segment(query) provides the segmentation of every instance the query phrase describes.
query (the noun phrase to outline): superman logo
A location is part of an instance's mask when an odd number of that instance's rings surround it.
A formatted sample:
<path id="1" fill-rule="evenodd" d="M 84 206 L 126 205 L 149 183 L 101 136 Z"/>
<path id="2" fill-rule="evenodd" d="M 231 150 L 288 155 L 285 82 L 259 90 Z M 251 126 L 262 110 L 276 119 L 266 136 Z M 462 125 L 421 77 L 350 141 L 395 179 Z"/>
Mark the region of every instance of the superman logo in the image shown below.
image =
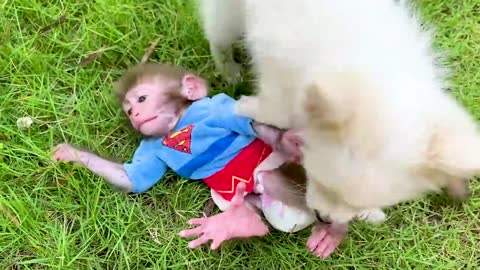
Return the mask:
<path id="1" fill-rule="evenodd" d="M 163 142 L 162 140 L 163 145 L 175 150 L 186 153 L 191 154 L 191 135 L 194 125 L 190 125 L 177 131 L 171 133 L 164 137 Z"/>

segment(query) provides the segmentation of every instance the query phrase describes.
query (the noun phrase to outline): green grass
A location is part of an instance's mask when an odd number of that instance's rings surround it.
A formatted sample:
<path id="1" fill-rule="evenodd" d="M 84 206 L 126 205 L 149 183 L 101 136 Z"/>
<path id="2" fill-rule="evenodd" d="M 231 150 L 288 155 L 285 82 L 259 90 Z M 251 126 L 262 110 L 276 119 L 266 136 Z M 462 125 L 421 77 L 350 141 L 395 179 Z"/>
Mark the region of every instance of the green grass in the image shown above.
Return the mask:
<path id="1" fill-rule="evenodd" d="M 480 205 L 478 180 L 471 180 L 472 198 L 462 205 L 452 205 L 442 196 L 430 196 L 423 200 L 403 204 L 388 210 L 389 220 L 384 224 L 375 226 L 359 223 L 353 225 L 348 238 L 334 256 L 323 262 L 307 252 L 305 245 L 309 230 L 294 234 L 274 232 L 265 238 L 229 242 L 216 252 L 206 249 L 188 250 L 186 241 L 176 236 L 188 219 L 199 215 L 210 194 L 204 185 L 184 180 L 168 172 L 166 179 L 144 194 L 126 195 L 115 191 L 85 169 L 66 164 L 57 165 L 50 162 L 51 149 L 57 143 L 67 141 L 121 161 L 129 160 L 140 138 L 124 125 L 125 119 L 115 103 L 111 89 L 112 82 L 128 66 L 139 61 L 151 42 L 161 38 L 150 60 L 179 64 L 196 70 L 210 81 L 216 90 L 235 96 L 249 91 L 251 75 L 242 85 L 227 86 L 215 74 L 207 43 L 201 31 L 193 0 L 148 0 L 48 1 L 4 0 L 0 6 L 0 269 L 45 269 L 50 268 L 73 269 L 119 269 L 166 268 L 195 269 L 218 268 L 273 269 L 277 267 L 299 269 L 353 268 L 404 269 L 472 269 L 480 266 Z M 480 119 L 480 36 L 479 5 L 477 0 L 423 0 L 420 5 L 425 18 L 437 27 L 436 45 L 450 51 L 450 59 L 455 60 L 452 92 L 476 117 Z M 36 122 L 27 130 L 17 129 L 16 119 L 30 115 Z M 98 49 L 104 53 L 83 67 L 79 63 Z M 43 34 L 38 32 L 42 29 L 63 15 L 67 19 Z"/>

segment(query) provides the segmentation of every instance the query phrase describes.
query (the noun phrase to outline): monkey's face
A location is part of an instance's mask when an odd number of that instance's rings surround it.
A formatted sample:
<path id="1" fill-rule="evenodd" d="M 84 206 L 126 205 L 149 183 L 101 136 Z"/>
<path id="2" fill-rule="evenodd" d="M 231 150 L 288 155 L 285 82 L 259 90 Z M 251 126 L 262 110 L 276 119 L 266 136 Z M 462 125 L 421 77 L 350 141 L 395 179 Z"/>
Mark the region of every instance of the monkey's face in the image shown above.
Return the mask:
<path id="1" fill-rule="evenodd" d="M 191 74 L 185 74 L 181 81 L 165 76 L 160 76 L 143 81 L 137 84 L 126 93 L 122 106 L 125 113 L 127 114 L 134 129 L 146 136 L 155 136 L 162 137 L 173 131 L 182 114 L 193 101 L 201 99 L 207 96 L 207 83 L 201 78 Z"/>
<path id="2" fill-rule="evenodd" d="M 170 99 L 167 93 L 167 88 L 159 82 L 151 81 L 138 84 L 126 94 L 122 106 L 124 111 L 127 115 L 134 129 L 146 136 L 164 136 L 173 130 L 180 117 L 179 104 Z"/>

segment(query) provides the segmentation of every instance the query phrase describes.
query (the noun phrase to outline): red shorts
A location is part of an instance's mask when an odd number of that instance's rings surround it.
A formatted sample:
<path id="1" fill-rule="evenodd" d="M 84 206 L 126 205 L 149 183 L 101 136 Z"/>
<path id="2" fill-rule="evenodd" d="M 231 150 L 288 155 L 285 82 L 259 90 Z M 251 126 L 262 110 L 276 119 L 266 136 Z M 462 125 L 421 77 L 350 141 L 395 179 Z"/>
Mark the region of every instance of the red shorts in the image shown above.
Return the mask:
<path id="1" fill-rule="evenodd" d="M 253 191 L 254 183 L 254 179 L 253 172 L 258 165 L 269 156 L 272 151 L 271 147 L 259 139 L 256 139 L 245 148 L 221 170 L 209 177 L 204 179 L 204 181 L 210 188 L 214 190 L 224 198 L 229 201 L 233 198 L 238 183 L 243 182 L 246 184 L 246 191 L 250 193 Z"/>

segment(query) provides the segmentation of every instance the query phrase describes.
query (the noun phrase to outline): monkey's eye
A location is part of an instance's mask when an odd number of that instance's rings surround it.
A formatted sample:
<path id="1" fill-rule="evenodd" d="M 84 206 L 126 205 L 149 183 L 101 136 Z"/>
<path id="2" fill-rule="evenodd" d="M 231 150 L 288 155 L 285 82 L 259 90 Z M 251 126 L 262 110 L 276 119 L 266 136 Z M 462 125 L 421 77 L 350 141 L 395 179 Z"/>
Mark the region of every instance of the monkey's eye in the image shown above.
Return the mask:
<path id="1" fill-rule="evenodd" d="M 138 102 L 141 103 L 145 101 L 146 100 L 146 96 L 144 95 L 145 96 L 141 96 L 138 98 Z"/>
<path id="2" fill-rule="evenodd" d="M 130 115 L 131 115 L 132 111 L 131 107 L 129 110 L 128 108 L 127 114 Z"/>

